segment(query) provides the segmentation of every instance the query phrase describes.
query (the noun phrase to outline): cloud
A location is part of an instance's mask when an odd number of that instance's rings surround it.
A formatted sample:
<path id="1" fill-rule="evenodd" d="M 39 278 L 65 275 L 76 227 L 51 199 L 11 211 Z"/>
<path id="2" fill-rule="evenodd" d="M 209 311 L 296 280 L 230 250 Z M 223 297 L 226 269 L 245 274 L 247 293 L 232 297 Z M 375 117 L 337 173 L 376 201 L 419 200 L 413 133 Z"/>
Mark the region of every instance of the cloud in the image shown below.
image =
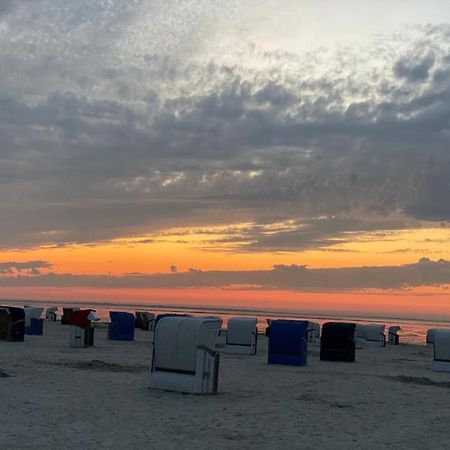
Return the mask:
<path id="1" fill-rule="evenodd" d="M 52 264 L 48 262 L 40 260 L 33 260 L 35 261 L 19 262 L 15 262 L 11 261 L 5 262 L 0 262 L 0 275 L 11 274 L 20 273 L 26 272 L 32 275 L 40 275 L 40 269 L 48 269 L 52 268 Z"/>
<path id="2" fill-rule="evenodd" d="M 37 245 L 83 243 L 154 232 L 170 226 L 223 223 L 248 220 L 262 225 L 290 219 L 307 226 L 270 236 L 248 230 L 249 250 L 327 246 L 351 230 L 414 226 L 414 220 L 449 221 L 448 191 L 450 86 L 449 26 L 423 27 L 373 43 L 364 52 L 347 48 L 319 50 L 310 54 L 295 54 L 280 50 L 268 50 L 248 41 L 232 52 L 211 54 L 206 41 L 215 43 L 214 24 L 233 19 L 236 5 L 220 6 L 220 2 L 188 2 L 190 7 L 175 2 L 155 3 L 151 17 L 146 0 L 108 2 L 103 8 L 87 0 L 77 2 L 38 0 L 26 8 L 18 3 L 4 15 L 0 34 L 0 133 L 2 137 L 0 167 L 0 241 L 5 249 Z M 334 216 L 336 220 L 320 221 L 316 218 Z M 184 14 L 186 21 L 172 20 Z"/>
<path id="3" fill-rule="evenodd" d="M 430 52 L 426 55 L 424 57 L 413 60 L 411 60 L 411 54 L 406 59 L 397 61 L 394 65 L 394 72 L 396 76 L 400 78 L 404 78 L 409 81 L 414 82 L 422 82 L 426 80 L 429 76 L 431 70 L 435 62 L 435 58 L 434 54 Z"/>
<path id="4" fill-rule="evenodd" d="M 230 271 L 210 271 L 198 269 L 190 269 L 186 272 L 181 272 L 166 274 L 127 274 L 122 276 L 100 275 L 82 275 L 49 273 L 44 275 L 29 277 L 12 276 L 0 278 L 0 286 L 9 287 L 43 286 L 48 287 L 82 287 L 115 289 L 120 288 L 150 289 L 157 288 L 189 288 L 214 287 L 218 288 L 237 287 L 244 289 L 276 289 L 300 291 L 345 291 L 375 289 L 389 290 L 396 289 L 406 289 L 421 286 L 442 286 L 450 284 L 450 262 L 443 260 L 433 261 L 427 258 L 423 258 L 416 263 L 398 266 L 365 267 L 310 269 L 304 265 L 276 265 L 270 270 Z"/>

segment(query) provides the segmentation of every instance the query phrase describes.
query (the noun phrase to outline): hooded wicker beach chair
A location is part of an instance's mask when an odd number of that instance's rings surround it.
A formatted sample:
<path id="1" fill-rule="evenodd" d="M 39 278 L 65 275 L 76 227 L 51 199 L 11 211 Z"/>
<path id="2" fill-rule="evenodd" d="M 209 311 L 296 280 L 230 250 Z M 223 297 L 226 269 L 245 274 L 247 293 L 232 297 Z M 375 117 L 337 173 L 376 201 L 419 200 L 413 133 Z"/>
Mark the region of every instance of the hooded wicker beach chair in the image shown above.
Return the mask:
<path id="1" fill-rule="evenodd" d="M 385 324 L 365 324 L 365 331 L 366 335 L 365 342 L 366 346 L 377 347 L 383 347 L 386 345 L 385 330 Z"/>
<path id="2" fill-rule="evenodd" d="M 188 314 L 168 313 L 162 313 L 164 314 L 159 314 L 155 317 L 154 328 L 155 330 L 160 320 L 167 317 L 190 317 L 192 316 Z"/>
<path id="3" fill-rule="evenodd" d="M 61 325 L 66 325 L 70 324 L 70 317 L 72 313 L 72 312 L 81 310 L 77 307 L 65 307 L 67 308 L 63 308 L 63 312 L 61 318 Z"/>
<path id="4" fill-rule="evenodd" d="M 438 328 L 432 328 L 427 330 L 426 339 L 426 344 L 429 348 L 430 347 L 434 346 L 435 340 L 435 335 L 437 331 L 442 330 Z"/>
<path id="5" fill-rule="evenodd" d="M 90 309 L 74 311 L 70 314 L 69 324 L 70 326 L 69 345 L 71 347 L 88 347 L 94 345 L 94 329 L 91 325 L 91 321 L 98 320 L 94 310 Z"/>
<path id="6" fill-rule="evenodd" d="M 257 350 L 257 335 L 258 331 L 257 326 L 257 318 L 237 317 L 228 319 L 228 322 L 226 336 L 226 341 L 224 349 L 224 353 L 256 355 Z"/>
<path id="7" fill-rule="evenodd" d="M 135 314 L 135 328 L 139 328 L 139 329 L 148 331 L 152 331 L 154 330 L 155 320 L 155 314 L 147 312 L 136 311 Z"/>
<path id="8" fill-rule="evenodd" d="M 317 344 L 315 343 L 320 343 L 320 324 L 316 322 L 310 321 L 308 321 L 308 330 L 307 339 L 308 343 Z"/>
<path id="9" fill-rule="evenodd" d="M 160 319 L 155 330 L 153 345 L 153 356 L 150 377 L 150 388 L 199 394 L 216 393 L 218 388 L 219 353 L 215 351 L 216 339 L 222 323 L 221 319 L 213 319 L 198 317 L 169 316 Z"/>
<path id="10" fill-rule="evenodd" d="M 126 312 L 118 312 L 110 311 L 109 314 L 111 322 L 108 328 L 108 339 L 113 340 L 131 341 L 134 340 L 135 318 L 133 314 Z"/>
<path id="11" fill-rule="evenodd" d="M 355 360 L 355 323 L 326 322 L 322 327 L 320 354 L 320 360 L 354 362 Z"/>
<path id="12" fill-rule="evenodd" d="M 366 338 L 366 325 L 361 323 L 357 323 L 355 326 L 355 338 L 359 341 L 365 342 Z"/>
<path id="13" fill-rule="evenodd" d="M 9 341 L 11 336 L 12 328 L 12 319 L 8 307 L 2 306 L 0 306 L 0 340 L 7 341 Z"/>
<path id="14" fill-rule="evenodd" d="M 43 319 L 40 318 L 44 310 L 44 307 L 36 307 L 24 306 L 25 318 L 25 334 L 30 335 L 43 335 Z"/>
<path id="15" fill-rule="evenodd" d="M 434 355 L 432 367 L 432 371 L 450 372 L 450 330 L 446 329 L 436 329 L 434 337 Z"/>
<path id="16" fill-rule="evenodd" d="M 270 330 L 268 348 L 268 364 L 280 364 L 301 366 L 307 364 L 307 353 L 308 321 L 282 320 L 273 320 L 270 326 Z"/>
<path id="17" fill-rule="evenodd" d="M 20 342 L 24 341 L 25 327 L 25 312 L 23 308 L 13 307 L 8 306 L 4 307 L 8 310 L 10 316 L 9 331 L 6 341 Z"/>
<path id="18" fill-rule="evenodd" d="M 50 322 L 55 322 L 57 319 L 57 315 L 58 307 L 54 306 L 52 307 L 48 307 L 46 310 L 46 320 Z"/>
<path id="19" fill-rule="evenodd" d="M 400 326 L 390 326 L 388 329 L 388 344 L 393 345 L 399 345 L 399 336 L 398 332 L 401 330 Z"/>

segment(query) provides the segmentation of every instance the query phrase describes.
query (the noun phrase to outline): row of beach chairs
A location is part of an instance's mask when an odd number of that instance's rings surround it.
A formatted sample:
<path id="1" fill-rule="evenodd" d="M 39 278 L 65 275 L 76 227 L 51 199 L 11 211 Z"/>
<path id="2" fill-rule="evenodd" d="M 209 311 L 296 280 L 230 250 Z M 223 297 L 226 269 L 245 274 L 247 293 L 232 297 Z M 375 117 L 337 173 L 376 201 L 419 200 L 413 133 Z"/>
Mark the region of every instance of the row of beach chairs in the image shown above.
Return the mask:
<path id="1" fill-rule="evenodd" d="M 135 329 L 154 330 L 153 345 L 153 360 L 151 372 L 151 385 L 156 388 L 194 392 L 215 392 L 218 387 L 213 375 L 218 370 L 219 354 L 216 350 L 217 339 L 221 332 L 222 320 L 218 317 L 194 317 L 184 314 L 161 314 L 157 316 L 147 312 L 128 313 L 111 311 L 107 339 L 133 341 Z M 326 360 L 354 362 L 356 343 L 363 343 L 367 346 L 386 346 L 385 326 L 381 324 L 361 324 L 332 322 L 324 323 L 321 330 L 317 322 L 297 320 L 268 320 L 268 364 L 307 365 L 307 344 L 320 343 L 320 360 Z M 43 308 L 32 307 L 18 308 L 0 306 L 0 340 L 24 340 L 24 334 L 42 334 Z M 257 354 L 258 331 L 256 318 L 236 317 L 229 319 L 223 353 L 246 355 Z M 92 322 L 99 320 L 93 309 L 64 308 L 61 320 L 62 324 L 70 325 L 69 342 L 70 347 L 88 347 L 94 345 L 94 329 Z M 450 372 L 450 330 L 430 329 L 427 334 L 427 343 L 434 346 L 433 370 Z M 398 326 L 388 329 L 388 343 L 398 344 Z M 56 320 L 57 307 L 46 310 L 46 320 Z M 200 380 L 191 376 L 197 374 L 197 365 L 202 368 Z"/>

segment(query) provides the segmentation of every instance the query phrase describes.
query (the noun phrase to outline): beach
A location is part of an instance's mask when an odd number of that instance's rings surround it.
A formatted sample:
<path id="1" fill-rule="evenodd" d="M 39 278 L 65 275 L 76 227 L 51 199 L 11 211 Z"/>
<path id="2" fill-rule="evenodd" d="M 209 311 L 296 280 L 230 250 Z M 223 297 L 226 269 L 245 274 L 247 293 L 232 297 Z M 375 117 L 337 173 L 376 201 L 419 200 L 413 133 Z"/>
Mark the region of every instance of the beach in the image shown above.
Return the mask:
<path id="1" fill-rule="evenodd" d="M 356 363 L 323 362 L 319 360 L 319 345 L 309 345 L 307 367 L 296 367 L 267 364 L 267 337 L 259 336 L 257 356 L 221 355 L 219 378 L 219 393 L 215 395 L 192 395 L 152 390 L 148 386 L 152 349 L 152 333 L 136 329 L 135 342 L 108 341 L 106 324 L 96 324 L 94 348 L 68 348 L 69 327 L 45 322 L 44 336 L 25 336 L 25 342 L 0 342 L 1 449 L 119 449 L 123 448 L 244 449 L 303 449 L 370 448 L 447 449 L 450 444 L 448 425 L 450 418 L 449 398 L 450 374 L 431 371 L 432 349 L 418 345 L 403 345 L 380 348 L 357 348 Z"/>

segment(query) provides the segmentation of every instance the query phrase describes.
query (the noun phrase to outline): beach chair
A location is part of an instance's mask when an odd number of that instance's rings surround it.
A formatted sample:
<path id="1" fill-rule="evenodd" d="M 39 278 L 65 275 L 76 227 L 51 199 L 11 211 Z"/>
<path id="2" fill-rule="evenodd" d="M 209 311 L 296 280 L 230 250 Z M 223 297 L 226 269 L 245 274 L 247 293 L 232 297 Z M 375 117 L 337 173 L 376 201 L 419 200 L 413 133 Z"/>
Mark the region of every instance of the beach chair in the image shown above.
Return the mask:
<path id="1" fill-rule="evenodd" d="M 355 323 L 326 322 L 322 327 L 320 350 L 320 360 L 325 361 L 336 361 L 355 362 Z"/>
<path id="2" fill-rule="evenodd" d="M 135 328 L 140 328 L 141 330 L 152 331 L 154 330 L 155 318 L 155 314 L 147 312 L 141 312 L 137 311 L 135 314 Z"/>
<path id="3" fill-rule="evenodd" d="M 390 326 L 388 329 L 388 344 L 393 345 L 399 345 L 399 337 L 398 333 L 401 329 L 400 326 Z"/>
<path id="4" fill-rule="evenodd" d="M 43 319 L 40 318 L 44 310 L 44 307 L 36 307 L 24 306 L 25 318 L 25 334 L 30 335 L 43 335 Z"/>
<path id="5" fill-rule="evenodd" d="M 432 366 L 432 371 L 450 372 L 450 330 L 446 329 L 436 329 L 434 336 L 434 356 Z"/>
<path id="6" fill-rule="evenodd" d="M 57 315 L 58 307 L 54 306 L 56 307 L 48 307 L 46 310 L 46 320 L 50 322 L 55 322 L 57 319 Z"/>
<path id="7" fill-rule="evenodd" d="M 219 353 L 215 351 L 216 339 L 222 323 L 221 319 L 211 319 L 199 317 L 179 316 L 168 316 L 160 319 L 155 330 L 153 345 L 153 356 L 150 377 L 150 388 L 198 394 L 217 393 L 218 385 Z"/>
<path id="8" fill-rule="evenodd" d="M 320 342 L 320 324 L 316 322 L 310 321 L 308 321 L 308 330 L 307 339 L 308 343 L 310 343 L 315 344 Z"/>
<path id="9" fill-rule="evenodd" d="M 255 355 L 257 351 L 257 318 L 238 317 L 228 319 L 226 338 L 226 341 L 224 349 L 224 353 L 235 354 L 242 354 Z"/>
<path id="10" fill-rule="evenodd" d="M 366 324 L 365 327 L 366 338 L 364 342 L 365 342 L 366 346 L 371 347 L 383 347 L 386 345 L 385 330 L 385 324 Z"/>
<path id="11" fill-rule="evenodd" d="M 74 311 L 70 314 L 69 323 L 70 327 L 69 342 L 69 347 L 88 347 L 94 345 L 94 329 L 91 325 L 91 321 L 98 320 L 94 310 L 90 309 Z"/>
<path id="12" fill-rule="evenodd" d="M 61 319 L 61 325 L 66 325 L 70 324 L 70 317 L 72 313 L 72 312 L 81 310 L 77 307 L 73 307 L 71 308 L 63 308 L 63 313 Z"/>
<path id="13" fill-rule="evenodd" d="M 8 340 L 16 342 L 20 342 L 24 341 L 25 327 L 25 312 L 23 308 L 12 307 L 8 307 L 9 312 L 11 317 L 11 330 L 10 337 Z"/>
<path id="14" fill-rule="evenodd" d="M 191 315 L 187 314 L 169 313 L 165 313 L 163 314 L 158 314 L 155 319 L 154 326 L 154 328 L 155 330 L 160 320 L 167 317 L 191 317 Z"/>
<path id="15" fill-rule="evenodd" d="M 118 312 L 110 311 L 109 314 L 111 322 L 108 328 L 108 339 L 113 340 L 131 341 L 134 340 L 135 318 L 133 314 L 126 312 Z"/>
<path id="16" fill-rule="evenodd" d="M 426 344 L 429 348 L 430 347 L 434 346 L 435 340 L 435 333 L 441 329 L 436 328 L 432 328 L 427 330 L 426 339 Z"/>
<path id="17" fill-rule="evenodd" d="M 267 326 L 265 332 L 265 336 L 267 336 L 267 338 L 270 334 L 270 328 L 271 324 L 273 321 L 273 319 L 268 319 L 267 317 L 266 322 L 267 320 Z"/>
<path id="18" fill-rule="evenodd" d="M 366 339 L 366 325 L 361 323 L 357 323 L 355 327 L 355 338 L 359 341 L 365 341 Z"/>
<path id="19" fill-rule="evenodd" d="M 12 319 L 8 307 L 0 306 L 0 340 L 7 341 L 11 340 L 10 339 L 12 328 Z"/>
<path id="20" fill-rule="evenodd" d="M 301 366 L 307 364 L 307 349 L 308 321 L 282 320 L 273 320 L 270 326 L 270 330 L 268 348 L 268 364 L 280 364 Z"/>

